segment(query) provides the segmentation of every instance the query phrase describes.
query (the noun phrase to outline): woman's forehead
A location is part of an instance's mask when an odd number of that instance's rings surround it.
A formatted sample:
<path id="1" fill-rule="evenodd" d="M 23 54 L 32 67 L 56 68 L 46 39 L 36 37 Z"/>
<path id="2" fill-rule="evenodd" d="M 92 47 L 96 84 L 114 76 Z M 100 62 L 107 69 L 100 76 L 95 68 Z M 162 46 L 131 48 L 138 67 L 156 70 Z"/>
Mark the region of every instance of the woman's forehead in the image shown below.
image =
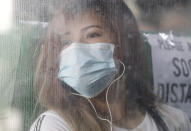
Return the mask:
<path id="1" fill-rule="evenodd" d="M 106 25 L 102 17 L 97 14 L 96 14 L 92 12 L 84 12 L 86 13 L 81 13 L 81 14 L 69 17 L 68 15 L 66 18 L 64 14 L 61 14 L 55 17 L 53 21 L 54 27 L 55 25 L 54 31 L 55 29 L 56 33 L 62 33 L 62 34 L 70 30 L 76 30 L 80 28 L 84 28 L 84 27 L 93 25 L 103 27 L 101 28 L 106 28 Z"/>
<path id="2" fill-rule="evenodd" d="M 76 24 L 79 23 L 84 23 L 88 22 L 95 23 L 101 23 L 101 17 L 99 15 L 92 12 L 86 12 L 78 14 L 77 14 L 74 16 L 69 17 L 66 21 L 66 24 L 72 23 L 71 22 Z"/>

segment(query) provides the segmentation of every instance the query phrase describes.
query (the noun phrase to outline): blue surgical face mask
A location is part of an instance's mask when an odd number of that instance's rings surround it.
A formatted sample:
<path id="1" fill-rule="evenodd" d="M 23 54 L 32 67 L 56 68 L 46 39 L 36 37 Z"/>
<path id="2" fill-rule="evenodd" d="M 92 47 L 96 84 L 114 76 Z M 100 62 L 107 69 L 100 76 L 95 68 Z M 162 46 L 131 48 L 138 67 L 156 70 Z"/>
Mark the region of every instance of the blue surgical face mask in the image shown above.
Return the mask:
<path id="1" fill-rule="evenodd" d="M 114 50 L 114 46 L 113 44 L 105 43 L 96 43 L 92 44 L 78 43 L 72 43 L 72 44 L 61 52 L 60 57 L 60 64 L 58 78 L 79 93 L 84 96 L 88 98 L 91 98 L 96 96 L 102 92 L 108 85 L 113 79 L 117 71 L 114 60 L 113 56 Z"/>

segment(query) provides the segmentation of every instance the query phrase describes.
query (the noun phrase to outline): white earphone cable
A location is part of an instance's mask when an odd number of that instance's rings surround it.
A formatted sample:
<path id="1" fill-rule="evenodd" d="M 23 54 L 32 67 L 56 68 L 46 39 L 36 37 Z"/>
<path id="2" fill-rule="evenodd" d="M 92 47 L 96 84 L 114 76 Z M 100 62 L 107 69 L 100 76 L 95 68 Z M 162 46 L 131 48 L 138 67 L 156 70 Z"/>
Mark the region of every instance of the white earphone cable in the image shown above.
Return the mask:
<path id="1" fill-rule="evenodd" d="M 106 104 L 109 112 L 110 118 L 110 120 L 106 119 L 103 118 L 99 116 L 93 104 L 90 99 L 85 96 L 80 94 L 72 93 L 71 94 L 83 97 L 87 99 L 93 108 L 95 113 L 96 113 L 96 115 L 100 120 L 107 121 L 110 125 L 110 127 L 111 131 L 112 131 L 112 115 L 108 100 L 108 93 L 111 86 L 111 85 L 120 79 L 121 79 L 124 74 L 126 69 L 125 70 L 125 66 L 123 62 L 119 60 L 119 61 L 123 66 L 123 71 L 120 76 L 111 82 L 108 87 L 106 93 Z"/>

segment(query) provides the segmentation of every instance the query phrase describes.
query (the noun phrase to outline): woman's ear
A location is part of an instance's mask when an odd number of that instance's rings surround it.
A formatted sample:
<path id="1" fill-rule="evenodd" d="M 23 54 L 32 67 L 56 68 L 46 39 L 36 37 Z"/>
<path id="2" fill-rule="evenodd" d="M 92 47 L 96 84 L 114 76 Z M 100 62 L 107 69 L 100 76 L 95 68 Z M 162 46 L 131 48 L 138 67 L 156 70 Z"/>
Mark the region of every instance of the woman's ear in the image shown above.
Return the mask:
<path id="1" fill-rule="evenodd" d="M 118 21 L 115 21 L 114 26 L 114 27 L 116 31 L 116 36 L 117 40 L 116 38 L 117 42 L 117 47 L 120 48 L 122 47 L 121 39 L 121 35 L 119 26 L 117 22 Z"/>

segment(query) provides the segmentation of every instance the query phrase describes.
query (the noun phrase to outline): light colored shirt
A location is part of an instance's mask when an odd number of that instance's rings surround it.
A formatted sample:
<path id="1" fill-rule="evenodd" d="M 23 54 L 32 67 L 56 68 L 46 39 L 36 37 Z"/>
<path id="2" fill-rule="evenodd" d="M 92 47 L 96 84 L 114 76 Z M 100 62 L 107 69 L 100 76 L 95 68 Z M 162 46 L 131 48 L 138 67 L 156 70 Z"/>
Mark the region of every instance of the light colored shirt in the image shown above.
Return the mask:
<path id="1" fill-rule="evenodd" d="M 113 126 L 113 131 L 158 131 L 157 127 L 154 120 L 153 119 L 147 112 L 144 119 L 142 122 L 143 123 L 141 123 L 134 129 L 129 130 L 131 129 L 127 130 L 129 129 L 120 128 L 115 126 Z"/>
<path id="2" fill-rule="evenodd" d="M 48 110 L 50 111 L 47 111 L 41 114 L 35 121 L 32 125 L 30 129 L 30 131 L 70 131 L 69 125 L 68 127 L 67 124 L 55 111 Z"/>
<path id="3" fill-rule="evenodd" d="M 52 111 L 49 110 L 41 114 L 35 121 L 32 125 L 30 129 L 30 131 L 71 131 L 69 126 L 67 124 L 64 119 L 59 116 L 56 112 Z M 162 117 L 167 125 L 169 129 L 169 131 L 191 131 L 191 124 L 189 120 L 185 114 L 180 110 L 166 105 L 162 105 L 159 109 L 159 110 L 161 113 Z M 146 114 L 144 119 L 135 129 L 127 130 L 129 129 L 124 129 L 119 127 L 113 126 L 113 131 L 158 131 L 156 124 L 152 117 L 147 113 Z"/>

